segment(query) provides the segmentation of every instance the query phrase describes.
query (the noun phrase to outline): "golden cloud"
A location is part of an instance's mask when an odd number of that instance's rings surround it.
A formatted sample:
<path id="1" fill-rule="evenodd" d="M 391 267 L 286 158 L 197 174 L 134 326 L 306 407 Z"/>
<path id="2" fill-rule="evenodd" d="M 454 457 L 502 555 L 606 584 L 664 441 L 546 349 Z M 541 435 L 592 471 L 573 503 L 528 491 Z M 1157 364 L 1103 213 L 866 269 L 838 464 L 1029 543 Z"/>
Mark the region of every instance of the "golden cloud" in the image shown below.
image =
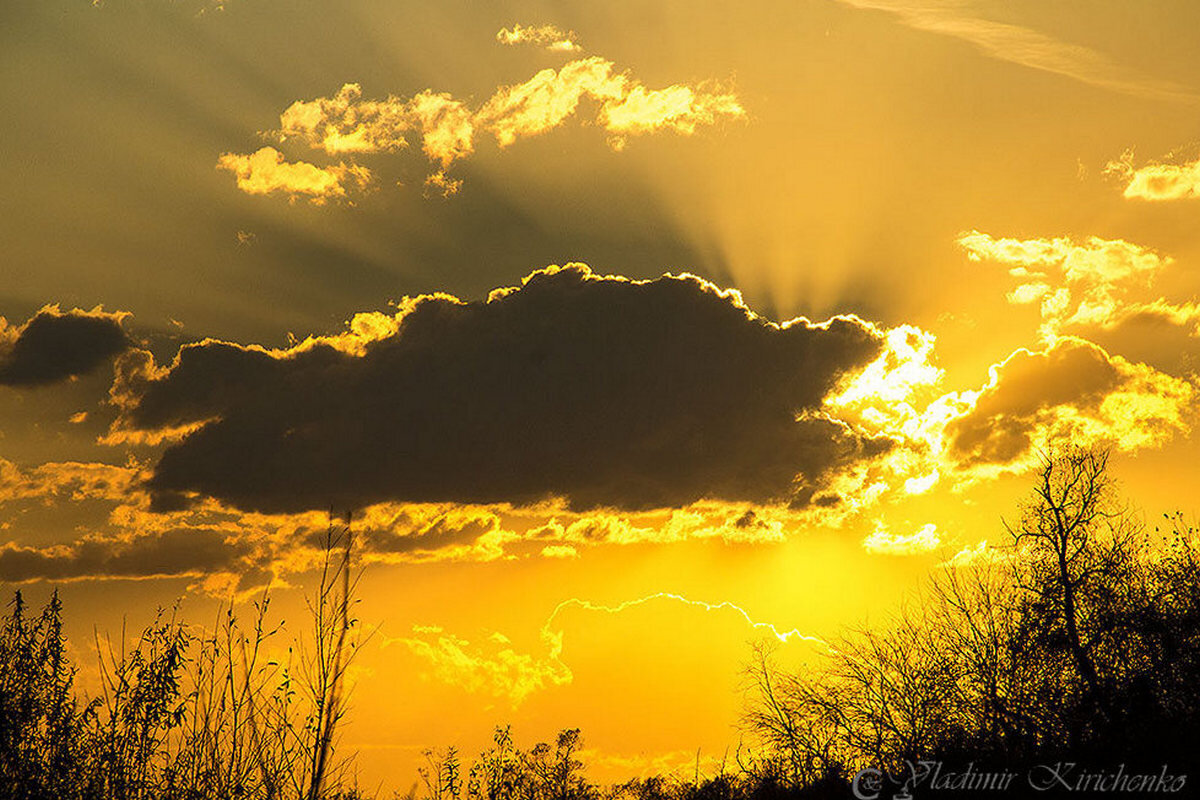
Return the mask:
<path id="1" fill-rule="evenodd" d="M 1120 160 L 1110 161 L 1106 168 L 1106 173 L 1120 175 L 1126 182 L 1123 192 L 1124 198 L 1159 201 L 1200 198 L 1200 158 L 1180 164 L 1153 162 L 1134 168 L 1132 152 L 1126 152 Z"/>
<path id="2" fill-rule="evenodd" d="M 564 549 L 541 553 L 548 556 L 577 555 L 577 548 L 601 544 L 625 545 L 650 543 L 661 544 L 703 539 L 720 539 L 728 543 L 761 544 L 777 543 L 785 540 L 785 531 L 798 527 L 805 517 L 803 513 L 783 507 L 757 506 L 751 508 L 741 505 L 707 501 L 668 511 L 640 514 L 621 514 L 609 512 L 572 514 L 562 509 L 546 509 L 552 515 L 548 521 L 530 530 L 528 537 L 533 540 L 563 543 Z"/>
<path id="3" fill-rule="evenodd" d="M 1122 240 L 1108 240 L 1093 236 L 1080 244 L 1066 237 L 1027 239 L 998 238 L 977 231 L 960 234 L 957 241 L 971 261 L 987 261 L 1008 266 L 1009 273 L 1020 282 L 1007 296 L 1013 304 L 1040 303 L 1043 336 L 1050 340 L 1066 326 L 1075 325 L 1114 326 L 1134 309 L 1125 298 L 1131 289 L 1149 287 L 1158 274 L 1175 262 L 1149 248 Z"/>
<path id="4" fill-rule="evenodd" d="M 281 114 L 279 136 L 281 140 L 296 138 L 331 155 L 367 152 L 392 151 L 409 146 L 403 134 L 411 129 L 413 122 L 406 105 L 392 96 L 383 101 L 362 101 L 362 87 L 356 83 L 346 83 L 334 97 L 319 98 L 309 101 L 296 101 Z"/>
<path id="5" fill-rule="evenodd" d="M 410 636 L 387 639 L 385 645 L 402 645 L 420 659 L 427 662 L 430 671 L 423 676 L 427 680 L 434 679 L 463 689 L 507 699 L 514 709 L 534 692 L 551 687 L 570 683 L 573 677 L 571 671 L 558 658 L 561 647 L 544 658 L 517 652 L 505 636 L 496 632 L 476 643 L 449 633 L 436 626 L 414 626 Z"/>
<path id="6" fill-rule="evenodd" d="M 148 475 L 136 467 L 126 467 L 94 462 L 51 462 L 24 468 L 0 458 L 0 504 L 26 499 L 48 500 L 55 497 L 77 501 L 92 499 L 119 501 L 127 498 Z"/>
<path id="7" fill-rule="evenodd" d="M 1151 249 L 1122 240 L 1106 240 L 1099 237 L 1090 237 L 1082 245 L 1066 237 L 1029 239 L 997 238 L 978 231 L 971 231 L 960 235 L 956 242 L 967 251 L 968 258 L 975 261 L 986 260 L 1025 269 L 1015 276 L 1036 276 L 1040 273 L 1028 271 L 1030 267 L 1056 269 L 1071 283 L 1094 282 L 1113 282 L 1135 277 L 1150 277 L 1172 263 L 1172 258 L 1162 256 Z"/>
<path id="8" fill-rule="evenodd" d="M 217 167 L 234 173 L 238 189 L 248 194 L 262 195 L 283 194 L 293 201 L 306 196 L 313 204 L 322 204 L 331 199 L 343 199 L 347 197 L 347 188 L 362 190 L 371 182 L 372 176 L 368 168 L 344 163 L 324 168 L 305 162 L 287 162 L 282 153 L 268 145 L 249 155 L 226 153 L 220 156 Z"/>
<path id="9" fill-rule="evenodd" d="M 574 114 L 581 100 L 586 97 L 599 101 L 617 101 L 624 97 L 626 78 L 613 74 L 614 65 L 600 56 L 570 62 L 558 70 L 544 69 L 523 83 L 501 88 L 485 103 L 478 113 L 479 125 L 491 132 L 502 147 L 513 144 L 518 138 L 541 134 L 557 127 Z"/>
<path id="10" fill-rule="evenodd" d="M 666 131 L 692 136 L 699 127 L 746 116 L 735 94 L 714 84 L 677 85 L 651 90 L 626 73 L 617 73 L 613 62 L 594 56 L 568 62 L 558 70 L 544 69 L 522 83 L 499 87 L 492 96 L 475 108 L 447 93 L 425 90 L 407 99 L 391 95 L 379 100 L 364 99 L 361 84 L 347 83 L 333 96 L 294 101 L 280 116 L 280 128 L 272 133 L 281 142 L 296 140 L 328 155 L 393 153 L 410 147 L 409 134 L 419 134 L 424 156 L 437 165 L 426 181 L 426 187 L 446 195 L 455 193 L 461 184 L 446 174 L 452 163 L 474 154 L 478 134 L 488 132 L 504 148 L 521 138 L 547 133 L 575 115 L 583 99 L 596 103 L 594 123 L 611 134 L 610 145 L 620 150 L 628 137 Z M 251 155 L 223 154 L 219 165 L 237 174 L 239 188 L 248 193 L 302 195 L 317 201 L 344 196 L 348 182 L 364 186 L 372 177 L 365 168 L 344 164 L 324 168 L 303 162 L 287 163 L 274 147 L 265 147 Z M 549 41 L 551 45 L 567 42 L 556 29 L 516 27 L 497 36 L 504 42 Z"/>
<path id="11" fill-rule="evenodd" d="M 530 26 L 515 24 L 510 28 L 502 28 L 496 35 L 496 41 L 509 46 L 525 44 L 530 44 L 543 47 L 547 50 L 554 52 L 577 52 L 582 49 L 577 40 L 576 34 L 572 31 L 564 32 L 552 25 Z"/>
<path id="12" fill-rule="evenodd" d="M 879 522 L 872 533 L 863 540 L 862 545 L 869 553 L 901 556 L 927 553 L 938 548 L 942 541 L 935 524 L 930 523 L 909 534 L 892 533 L 884 523 Z"/>
<path id="13" fill-rule="evenodd" d="M 861 511 L 902 489 L 905 494 L 922 494 L 938 483 L 943 472 L 944 430 L 948 421 L 965 412 L 969 405 L 969 397 L 957 392 L 945 393 L 941 386 L 944 373 L 935 363 L 935 336 L 915 326 L 903 325 L 884 332 L 885 346 L 878 357 L 862 371 L 846 379 L 839 391 L 825 399 L 824 413 L 864 437 L 893 442 L 892 447 L 871 461 L 859 463 L 841 477 L 840 494 L 853 498 L 848 510 Z"/>
<path id="14" fill-rule="evenodd" d="M 990 381 L 976 396 L 969 411 L 950 421 L 946 428 L 948 452 L 961 468 L 987 475 L 1002 471 L 1022 471 L 1031 467 L 1039 452 L 1048 450 L 1055 442 L 1069 440 L 1081 445 L 1104 445 L 1128 452 L 1160 446 L 1176 435 L 1189 433 L 1195 392 L 1190 383 L 1109 353 L 1093 343 L 1072 337 L 1061 337 L 1044 351 L 1021 349 L 990 369 Z"/>

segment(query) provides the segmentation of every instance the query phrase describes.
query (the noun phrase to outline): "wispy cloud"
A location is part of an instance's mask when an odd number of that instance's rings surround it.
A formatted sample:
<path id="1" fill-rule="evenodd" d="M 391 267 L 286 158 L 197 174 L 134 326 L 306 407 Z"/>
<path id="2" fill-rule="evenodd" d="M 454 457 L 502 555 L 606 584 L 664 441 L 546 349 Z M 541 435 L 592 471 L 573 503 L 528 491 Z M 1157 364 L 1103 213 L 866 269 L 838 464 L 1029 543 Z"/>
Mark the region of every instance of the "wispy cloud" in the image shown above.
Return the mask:
<path id="1" fill-rule="evenodd" d="M 843 4 L 857 8 L 884 11 L 896 15 L 904 25 L 915 29 L 952 37 L 971 43 L 990 57 L 1070 78 L 1092 86 L 1128 95 L 1172 102 L 1196 103 L 1200 97 L 1193 89 L 1172 82 L 1156 79 L 1117 64 L 1103 54 L 1085 46 L 1062 41 L 1030 28 L 977 16 L 968 2 L 939 3 L 928 0 L 837 0 Z"/>
<path id="2" fill-rule="evenodd" d="M 572 682 L 572 672 L 558 658 L 559 653 L 544 657 L 518 652 L 502 634 L 495 633 L 475 642 L 445 631 L 436 626 L 414 626 L 413 635 L 389 640 L 387 644 L 402 644 L 432 669 L 425 677 L 456 686 L 473 693 L 482 693 L 507 699 L 514 708 L 535 692 Z"/>
<path id="3" fill-rule="evenodd" d="M 756 620 L 742 607 L 730 601 L 713 603 L 691 599 L 671 592 L 659 592 L 654 594 L 613 605 L 599 604 L 577 598 L 571 598 L 558 604 L 543 626 L 543 639 L 555 640 L 555 636 L 561 637 L 561 630 L 556 634 L 554 625 L 559 614 L 569 608 L 577 608 L 588 611 L 616 614 L 632 608 L 660 601 L 666 601 L 714 613 L 727 613 L 741 619 L 746 625 L 759 634 L 772 637 L 782 643 L 801 641 L 827 646 L 825 640 L 794 628 L 781 630 L 773 623 Z"/>
<path id="4" fill-rule="evenodd" d="M 555 52 L 578 52 L 583 48 L 578 44 L 576 34 L 572 31 L 565 32 L 552 25 L 530 26 L 515 24 L 510 28 L 502 28 L 496 35 L 496 40 L 505 45 L 514 45 L 529 44 L 543 47 L 547 50 Z"/>

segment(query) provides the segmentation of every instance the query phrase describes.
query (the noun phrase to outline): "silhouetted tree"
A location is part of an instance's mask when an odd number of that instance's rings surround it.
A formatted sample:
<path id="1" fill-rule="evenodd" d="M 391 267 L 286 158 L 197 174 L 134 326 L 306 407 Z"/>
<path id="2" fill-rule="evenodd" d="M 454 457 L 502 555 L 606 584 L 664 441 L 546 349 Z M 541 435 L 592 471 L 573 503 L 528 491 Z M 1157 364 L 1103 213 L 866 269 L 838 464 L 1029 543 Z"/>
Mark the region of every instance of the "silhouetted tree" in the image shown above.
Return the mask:
<path id="1" fill-rule="evenodd" d="M 1138 517 L 1117 497 L 1104 450 L 1066 447 L 1041 459 L 1032 492 L 1010 530 L 1010 546 L 992 549 L 990 557 L 937 571 L 918 601 L 900 609 L 887 625 L 850 632 L 836 639 L 816 666 L 796 675 L 776 668 L 762 648 L 754 651 L 748 671 L 752 690 L 743 725 L 769 753 L 758 761 L 760 771 L 807 783 L 837 771 L 844 775 L 869 765 L 894 770 L 905 761 L 938 756 L 1001 759 L 1010 765 L 1053 757 L 1090 757 L 1148 762 L 1187 757 L 1181 743 L 1200 731 L 1200 562 L 1195 531 L 1174 516 L 1169 533 L 1154 544 Z"/>

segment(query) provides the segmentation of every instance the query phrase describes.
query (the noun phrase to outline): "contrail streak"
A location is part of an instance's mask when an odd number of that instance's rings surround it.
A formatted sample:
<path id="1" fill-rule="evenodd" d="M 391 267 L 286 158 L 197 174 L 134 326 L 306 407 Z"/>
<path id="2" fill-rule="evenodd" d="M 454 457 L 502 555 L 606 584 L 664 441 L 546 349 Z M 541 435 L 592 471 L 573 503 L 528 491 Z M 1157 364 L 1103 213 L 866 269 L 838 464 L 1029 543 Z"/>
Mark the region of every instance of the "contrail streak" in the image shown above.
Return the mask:
<path id="1" fill-rule="evenodd" d="M 812 642 L 829 648 L 829 644 L 819 637 L 805 634 L 795 628 L 780 632 L 773 623 L 755 621 L 743 608 L 731 602 L 710 603 L 690 599 L 680 595 L 666 592 L 660 592 L 648 596 L 626 601 L 614 606 L 603 605 L 576 598 L 570 598 L 559 603 L 543 625 L 541 633 L 543 640 L 550 644 L 553 657 L 557 659 L 562 647 L 562 632 L 553 630 L 552 625 L 559 613 L 565 608 L 576 607 L 591 611 L 600 611 L 613 614 L 660 599 L 670 600 L 709 611 L 729 610 L 735 612 L 753 629 L 766 631 L 783 643 L 796 640 Z"/>

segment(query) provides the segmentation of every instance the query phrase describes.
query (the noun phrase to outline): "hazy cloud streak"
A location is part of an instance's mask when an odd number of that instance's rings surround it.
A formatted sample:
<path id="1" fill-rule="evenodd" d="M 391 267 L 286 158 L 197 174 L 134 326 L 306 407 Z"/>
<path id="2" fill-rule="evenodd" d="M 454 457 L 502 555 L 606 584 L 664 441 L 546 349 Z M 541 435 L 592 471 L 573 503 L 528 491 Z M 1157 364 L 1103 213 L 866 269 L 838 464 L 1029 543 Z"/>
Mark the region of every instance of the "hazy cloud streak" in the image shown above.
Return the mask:
<path id="1" fill-rule="evenodd" d="M 895 15 L 908 27 L 955 38 L 971 43 L 993 58 L 1070 78 L 1092 86 L 1124 94 L 1169 102 L 1196 103 L 1200 98 L 1194 90 L 1171 82 L 1154 79 L 1113 63 L 1108 57 L 1088 47 L 1064 42 L 1029 28 L 972 16 L 965 3 L 939 3 L 917 0 L 836 0 L 854 8 L 885 11 Z"/>

